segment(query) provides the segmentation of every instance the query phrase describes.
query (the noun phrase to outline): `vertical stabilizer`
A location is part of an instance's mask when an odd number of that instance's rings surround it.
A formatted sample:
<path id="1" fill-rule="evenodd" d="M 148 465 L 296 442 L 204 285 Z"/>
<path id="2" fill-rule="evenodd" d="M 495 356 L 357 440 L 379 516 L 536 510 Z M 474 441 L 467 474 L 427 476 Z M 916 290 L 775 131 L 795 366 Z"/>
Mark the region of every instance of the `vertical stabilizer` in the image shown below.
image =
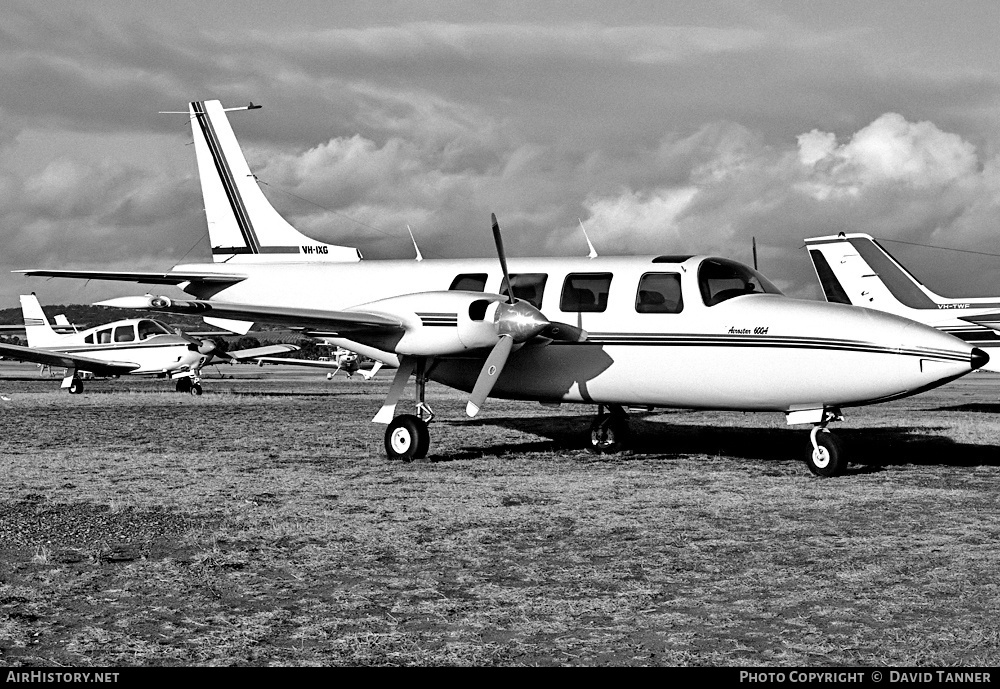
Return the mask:
<path id="1" fill-rule="evenodd" d="M 809 254 L 828 301 L 863 306 L 905 316 L 911 309 L 938 309 L 935 296 L 870 236 L 862 233 L 805 239 Z"/>
<path id="2" fill-rule="evenodd" d="M 20 295 L 20 299 L 24 324 L 29 347 L 43 347 L 57 343 L 61 338 L 51 327 L 47 318 L 36 296 L 33 293 L 29 295 Z"/>
<path id="3" fill-rule="evenodd" d="M 305 236 L 289 224 L 273 207 L 261 191 L 254 176 L 251 172 L 226 115 L 226 111 L 217 100 L 190 102 L 189 107 L 197 161 L 214 261 L 231 263 L 320 262 L 356 262 L 362 257 L 356 248 L 326 244 Z"/>

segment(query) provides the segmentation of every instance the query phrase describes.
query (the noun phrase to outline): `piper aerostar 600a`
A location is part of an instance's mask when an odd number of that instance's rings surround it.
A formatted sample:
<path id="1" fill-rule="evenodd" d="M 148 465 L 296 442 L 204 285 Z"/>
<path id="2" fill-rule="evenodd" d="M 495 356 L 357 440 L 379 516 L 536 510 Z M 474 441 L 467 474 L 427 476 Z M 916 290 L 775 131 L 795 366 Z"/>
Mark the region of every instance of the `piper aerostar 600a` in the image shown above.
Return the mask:
<path id="1" fill-rule="evenodd" d="M 182 265 L 161 273 L 33 269 L 19 272 L 37 276 L 119 280 L 180 286 L 194 301 L 151 295 L 110 300 L 104 304 L 203 315 L 207 321 L 236 331 L 260 320 L 321 333 L 328 342 L 398 367 L 376 422 L 388 424 L 384 442 L 389 457 L 407 460 L 427 455 L 432 414 L 424 396 L 428 380 L 470 392 L 467 413 L 475 416 L 490 395 L 546 403 L 577 402 L 599 408 L 589 437 L 592 449 L 606 451 L 620 448 L 628 429 L 625 408 L 632 406 L 784 412 L 790 424 L 814 424 L 806 463 L 816 475 L 836 475 L 848 462 L 826 424 L 841 417 L 841 409 L 912 395 L 966 374 L 985 363 L 987 355 L 958 339 L 905 319 L 847 306 L 789 299 L 755 270 L 730 260 L 705 256 L 642 256 L 514 259 L 508 267 L 496 218 L 492 227 L 499 259 L 362 260 L 358 249 L 320 243 L 298 232 L 275 211 L 257 186 L 219 101 L 190 103 L 190 114 L 214 263 Z M 416 413 L 395 416 L 395 409 L 411 375 L 416 380 Z"/>
<path id="2" fill-rule="evenodd" d="M 931 326 L 955 336 L 992 355 L 1000 352 L 1000 297 L 950 298 L 937 294 L 926 287 L 871 236 L 863 233 L 843 234 L 805 239 L 807 248 L 827 301 L 855 305 L 895 314 Z M 992 357 L 983 369 L 1000 372 L 1000 356 Z"/>
<path id="3" fill-rule="evenodd" d="M 90 372 L 100 376 L 138 375 L 163 377 L 175 380 L 177 391 L 201 395 L 200 369 L 215 358 L 225 361 L 253 358 L 260 355 L 298 350 L 296 345 L 274 345 L 235 352 L 221 353 L 210 339 L 198 340 L 186 335 L 175 333 L 158 321 L 146 318 L 121 320 L 65 335 L 58 334 L 51 326 L 35 294 L 20 296 L 28 347 L 0 344 L 0 355 L 12 359 L 65 368 L 66 372 L 61 387 L 73 394 L 83 393 L 83 383 L 79 372 Z"/>

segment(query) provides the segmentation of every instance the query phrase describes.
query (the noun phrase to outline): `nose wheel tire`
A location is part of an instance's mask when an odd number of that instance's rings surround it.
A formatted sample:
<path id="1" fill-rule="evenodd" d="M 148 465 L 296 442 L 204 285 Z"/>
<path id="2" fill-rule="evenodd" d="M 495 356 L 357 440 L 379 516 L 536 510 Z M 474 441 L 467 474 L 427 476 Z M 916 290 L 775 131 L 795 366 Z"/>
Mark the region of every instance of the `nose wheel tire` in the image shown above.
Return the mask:
<path id="1" fill-rule="evenodd" d="M 385 434 L 385 446 L 387 457 L 391 460 L 396 460 L 407 462 L 425 457 L 428 451 L 430 439 L 427 424 L 415 415 L 406 414 L 396 417 L 389 425 Z"/>
<path id="2" fill-rule="evenodd" d="M 618 453 L 626 449 L 628 443 L 629 429 L 627 417 L 623 414 L 611 413 L 599 415 L 591 425 L 588 449 L 594 454 L 609 454 Z"/>
<path id="3" fill-rule="evenodd" d="M 188 392 L 193 396 L 200 396 L 203 392 L 201 384 L 195 383 L 190 385 Z"/>
<path id="4" fill-rule="evenodd" d="M 841 444 L 837 437 L 825 429 L 815 428 L 811 434 L 812 445 L 806 458 L 807 465 L 813 474 L 823 477 L 834 477 L 843 473 L 848 464 L 844 456 Z"/>

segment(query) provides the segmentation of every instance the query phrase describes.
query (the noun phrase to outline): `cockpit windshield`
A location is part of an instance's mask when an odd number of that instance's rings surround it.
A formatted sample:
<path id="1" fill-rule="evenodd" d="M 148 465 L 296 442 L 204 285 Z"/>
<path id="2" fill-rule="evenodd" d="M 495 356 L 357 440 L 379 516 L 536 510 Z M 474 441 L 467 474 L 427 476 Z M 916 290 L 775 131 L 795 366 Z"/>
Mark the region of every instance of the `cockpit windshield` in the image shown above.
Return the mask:
<path id="1" fill-rule="evenodd" d="M 780 290 L 762 275 L 749 267 L 731 260 L 716 258 L 711 258 L 703 261 L 699 267 L 698 280 L 703 301 L 709 307 L 733 298 L 749 294 L 782 294 Z"/>
<path id="2" fill-rule="evenodd" d="M 171 334 L 171 330 L 161 323 L 157 321 L 147 319 L 139 320 L 138 327 L 139 340 L 143 340 L 156 335 Z"/>

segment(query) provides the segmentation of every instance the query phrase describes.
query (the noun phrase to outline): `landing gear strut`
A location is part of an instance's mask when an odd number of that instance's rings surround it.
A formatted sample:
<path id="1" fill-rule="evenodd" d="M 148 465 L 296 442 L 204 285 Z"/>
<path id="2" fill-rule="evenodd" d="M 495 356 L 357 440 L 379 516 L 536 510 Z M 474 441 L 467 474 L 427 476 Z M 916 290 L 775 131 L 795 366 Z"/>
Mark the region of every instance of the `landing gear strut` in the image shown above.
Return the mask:
<path id="1" fill-rule="evenodd" d="M 839 439 L 826 428 L 827 424 L 833 420 L 839 420 L 843 418 L 838 412 L 825 411 L 823 420 L 818 424 L 814 426 L 810 433 L 811 449 L 806 458 L 807 466 L 813 474 L 823 477 L 832 477 L 842 474 L 846 469 L 848 464 Z"/>
<path id="2" fill-rule="evenodd" d="M 588 449 L 594 454 L 606 454 L 622 452 L 627 447 L 629 435 L 629 424 L 626 412 L 620 405 L 607 405 L 607 413 L 605 413 L 605 405 L 599 405 L 598 414 L 591 425 Z"/>

